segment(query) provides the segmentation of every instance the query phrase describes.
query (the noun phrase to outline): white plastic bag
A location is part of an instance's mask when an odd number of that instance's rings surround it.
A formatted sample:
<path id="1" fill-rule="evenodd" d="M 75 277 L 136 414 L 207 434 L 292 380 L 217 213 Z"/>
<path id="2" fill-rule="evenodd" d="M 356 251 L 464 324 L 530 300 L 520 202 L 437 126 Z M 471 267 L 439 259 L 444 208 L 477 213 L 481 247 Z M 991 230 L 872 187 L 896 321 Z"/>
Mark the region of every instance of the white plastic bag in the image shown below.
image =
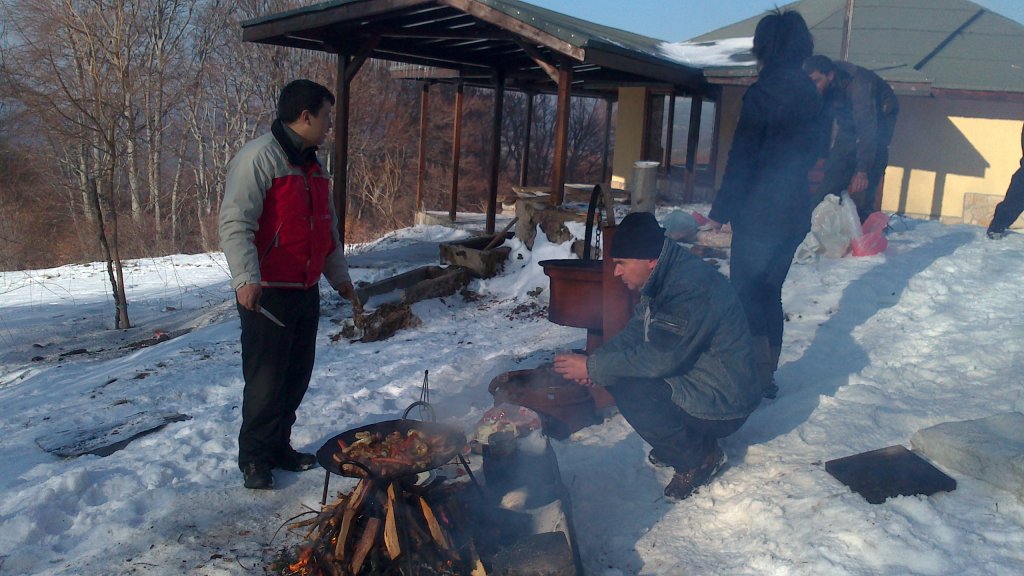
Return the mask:
<path id="1" fill-rule="evenodd" d="M 840 198 L 840 202 L 851 236 L 851 241 L 858 239 L 862 236 L 862 227 L 857 209 L 855 204 L 846 191 L 842 191 Z"/>
<path id="2" fill-rule="evenodd" d="M 808 264 L 816 261 L 821 251 L 821 245 L 817 238 L 813 232 L 808 232 L 803 241 L 795 252 L 793 261 L 797 264 Z"/>
<path id="3" fill-rule="evenodd" d="M 818 250 L 826 256 L 832 258 L 841 258 L 848 253 L 851 241 L 860 235 L 861 229 L 855 206 L 849 197 L 844 191 L 842 200 L 834 195 L 828 194 L 813 211 L 811 223 L 812 227 L 811 231 L 817 239 L 820 246 Z"/>

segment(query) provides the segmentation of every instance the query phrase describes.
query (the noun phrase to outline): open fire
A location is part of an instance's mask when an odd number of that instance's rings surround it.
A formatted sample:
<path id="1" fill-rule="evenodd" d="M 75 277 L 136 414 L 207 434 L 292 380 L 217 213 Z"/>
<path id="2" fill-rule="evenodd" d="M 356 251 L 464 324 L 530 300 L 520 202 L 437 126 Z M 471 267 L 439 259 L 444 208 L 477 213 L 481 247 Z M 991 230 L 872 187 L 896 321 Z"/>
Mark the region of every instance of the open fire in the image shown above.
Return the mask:
<path id="1" fill-rule="evenodd" d="M 300 544 L 282 552 L 270 569 L 281 576 L 358 576 L 362 575 L 441 576 L 578 576 L 579 559 L 575 549 L 570 505 L 548 437 L 533 427 L 493 430 L 476 444 L 483 461 L 468 453 L 465 435 L 458 429 L 431 421 L 408 420 L 404 419 L 375 423 L 341 433 L 327 441 L 317 453 L 317 460 L 326 471 L 320 511 L 311 510 L 289 525 L 289 531 L 303 536 Z M 359 478 L 349 493 L 339 493 L 336 501 L 327 503 L 331 474 Z M 405 417 L 415 405 L 429 406 L 425 374 L 423 399 L 408 408 Z M 483 473 L 483 485 L 473 469 Z"/>
<path id="2" fill-rule="evenodd" d="M 447 487 L 432 489 L 407 483 L 402 480 L 386 481 L 363 478 L 349 494 L 326 506 L 315 517 L 290 524 L 293 530 L 306 529 L 306 543 L 297 548 L 296 555 L 280 573 L 288 575 L 317 576 L 354 576 L 362 574 L 401 574 L 405 576 L 461 575 L 482 576 L 487 574 L 473 541 L 466 529 L 467 523 L 465 512 L 452 496 L 455 491 Z"/>

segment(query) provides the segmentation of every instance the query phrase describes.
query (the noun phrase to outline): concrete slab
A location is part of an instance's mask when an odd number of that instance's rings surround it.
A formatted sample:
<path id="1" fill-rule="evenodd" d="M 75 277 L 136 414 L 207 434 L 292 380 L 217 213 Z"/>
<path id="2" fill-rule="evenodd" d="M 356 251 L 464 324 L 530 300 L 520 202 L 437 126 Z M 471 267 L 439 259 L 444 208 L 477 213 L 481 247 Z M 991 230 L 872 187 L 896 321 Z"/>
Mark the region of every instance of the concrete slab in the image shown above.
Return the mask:
<path id="1" fill-rule="evenodd" d="M 1024 499 L 1024 415 L 1019 412 L 1009 412 L 980 419 L 945 423 L 920 430 L 911 439 L 913 448 L 937 464 L 1011 492 Z"/>

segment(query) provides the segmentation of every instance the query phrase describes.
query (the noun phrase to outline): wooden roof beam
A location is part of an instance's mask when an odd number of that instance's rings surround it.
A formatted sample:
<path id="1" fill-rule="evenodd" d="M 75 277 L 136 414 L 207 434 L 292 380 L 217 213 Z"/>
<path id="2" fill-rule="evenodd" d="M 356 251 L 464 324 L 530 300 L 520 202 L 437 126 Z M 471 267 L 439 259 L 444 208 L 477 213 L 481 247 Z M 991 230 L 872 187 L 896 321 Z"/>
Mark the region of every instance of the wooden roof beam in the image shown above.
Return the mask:
<path id="1" fill-rule="evenodd" d="M 436 0 L 440 4 L 444 4 L 463 11 L 479 19 L 537 44 L 543 45 L 568 57 L 583 62 L 586 51 L 571 44 L 524 23 L 517 19 L 475 0 Z"/>
<path id="2" fill-rule="evenodd" d="M 556 85 L 559 81 L 558 66 L 551 63 L 546 60 L 535 47 L 517 39 L 516 42 L 520 47 L 552 80 Z"/>
<path id="3" fill-rule="evenodd" d="M 382 29 L 374 27 L 372 31 L 386 38 L 418 39 L 442 41 L 453 40 L 514 41 L 516 36 L 499 30 L 489 30 L 485 31 L 475 30 L 455 30 L 449 29 L 433 31 L 421 30 L 413 31 L 406 29 L 399 30 L 393 29 Z"/>
<path id="4" fill-rule="evenodd" d="M 354 3 L 321 8 L 313 7 L 283 13 L 274 17 L 253 19 L 242 23 L 242 41 L 257 42 L 275 36 L 281 36 L 316 28 L 323 28 L 343 21 L 377 16 L 389 12 L 395 12 L 426 4 L 434 4 L 436 0 L 381 0 L 373 3 Z"/>

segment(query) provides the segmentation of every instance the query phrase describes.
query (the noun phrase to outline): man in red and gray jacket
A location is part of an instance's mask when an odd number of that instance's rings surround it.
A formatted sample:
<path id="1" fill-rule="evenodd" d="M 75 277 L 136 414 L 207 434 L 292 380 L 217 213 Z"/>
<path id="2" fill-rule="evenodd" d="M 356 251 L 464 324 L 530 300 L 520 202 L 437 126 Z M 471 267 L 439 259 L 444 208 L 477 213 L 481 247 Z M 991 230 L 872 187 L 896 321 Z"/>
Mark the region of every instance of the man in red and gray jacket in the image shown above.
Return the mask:
<path id="1" fill-rule="evenodd" d="M 319 281 L 322 273 L 341 296 L 352 299 L 353 289 L 338 235 L 328 176 L 320 165 L 315 154 L 330 129 L 334 97 L 327 88 L 309 80 L 295 80 L 284 87 L 279 95 L 277 115 L 270 132 L 246 144 L 229 163 L 225 191 L 219 215 L 219 238 L 229 266 L 241 321 L 241 339 L 244 386 L 238 460 L 246 489 L 272 489 L 272 468 L 303 472 L 315 466 L 314 455 L 297 451 L 291 446 L 290 437 L 297 410 L 308 387 L 314 361 L 320 306 Z"/>

